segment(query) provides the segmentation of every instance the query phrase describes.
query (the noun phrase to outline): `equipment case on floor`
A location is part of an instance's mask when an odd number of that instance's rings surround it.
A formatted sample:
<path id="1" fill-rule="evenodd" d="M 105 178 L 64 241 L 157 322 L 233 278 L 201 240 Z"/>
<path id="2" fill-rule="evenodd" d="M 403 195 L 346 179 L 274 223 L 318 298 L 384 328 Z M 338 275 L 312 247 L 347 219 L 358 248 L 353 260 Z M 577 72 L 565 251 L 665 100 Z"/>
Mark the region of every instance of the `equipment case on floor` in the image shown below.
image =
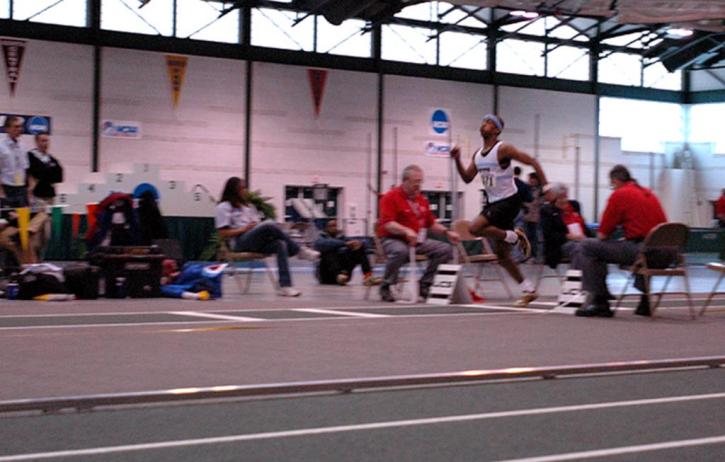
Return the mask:
<path id="1" fill-rule="evenodd" d="M 105 296 L 109 298 L 123 298 L 127 296 L 135 298 L 160 297 L 160 281 L 162 270 L 162 262 L 166 257 L 157 246 L 120 246 L 118 247 L 102 247 L 97 249 L 91 257 L 91 262 L 101 267 L 105 281 Z"/>

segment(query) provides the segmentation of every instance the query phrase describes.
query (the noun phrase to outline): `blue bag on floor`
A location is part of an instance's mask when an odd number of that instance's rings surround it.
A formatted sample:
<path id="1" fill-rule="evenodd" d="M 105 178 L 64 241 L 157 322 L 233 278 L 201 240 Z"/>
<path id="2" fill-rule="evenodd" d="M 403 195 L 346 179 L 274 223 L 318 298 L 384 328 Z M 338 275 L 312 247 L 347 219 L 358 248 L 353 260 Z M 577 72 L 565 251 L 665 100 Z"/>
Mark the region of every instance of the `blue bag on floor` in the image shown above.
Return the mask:
<path id="1" fill-rule="evenodd" d="M 161 290 L 163 296 L 175 298 L 181 298 L 183 292 L 192 292 L 197 293 L 203 291 L 208 291 L 212 299 L 222 298 L 222 277 L 227 264 L 216 264 L 212 265 L 199 263 L 186 263 L 183 267 L 179 275 L 174 279 L 173 283 L 162 286 Z"/>

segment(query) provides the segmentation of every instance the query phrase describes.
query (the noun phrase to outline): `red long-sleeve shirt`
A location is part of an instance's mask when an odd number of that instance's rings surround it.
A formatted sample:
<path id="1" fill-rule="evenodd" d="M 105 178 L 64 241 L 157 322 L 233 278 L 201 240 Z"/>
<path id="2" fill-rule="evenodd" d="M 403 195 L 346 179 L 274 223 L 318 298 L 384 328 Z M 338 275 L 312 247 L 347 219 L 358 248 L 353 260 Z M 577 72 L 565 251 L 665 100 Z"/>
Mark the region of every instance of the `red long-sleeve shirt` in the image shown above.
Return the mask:
<path id="1" fill-rule="evenodd" d="M 650 230 L 659 224 L 667 221 L 666 215 L 658 199 L 653 192 L 646 188 L 638 186 L 635 182 L 630 181 L 613 192 L 609 199 L 600 224 L 599 233 L 605 236 L 611 235 L 618 225 L 622 225 L 626 239 L 642 239 L 648 234 Z"/>
<path id="2" fill-rule="evenodd" d="M 384 229 L 384 225 L 389 222 L 394 221 L 413 230 L 416 234 L 421 228 L 428 228 L 435 223 L 435 218 L 431 212 L 429 204 L 426 198 L 421 194 L 417 195 L 413 200 L 409 199 L 403 188 L 399 186 L 387 192 L 380 201 L 380 216 L 377 233 L 379 237 L 395 237 L 399 238 L 403 236 L 391 234 Z M 419 210 L 415 211 L 411 203 L 415 204 Z"/>
<path id="3" fill-rule="evenodd" d="M 715 208 L 715 212 L 717 217 L 720 218 L 721 216 L 725 216 L 725 195 L 722 195 L 718 200 L 716 203 Z"/>

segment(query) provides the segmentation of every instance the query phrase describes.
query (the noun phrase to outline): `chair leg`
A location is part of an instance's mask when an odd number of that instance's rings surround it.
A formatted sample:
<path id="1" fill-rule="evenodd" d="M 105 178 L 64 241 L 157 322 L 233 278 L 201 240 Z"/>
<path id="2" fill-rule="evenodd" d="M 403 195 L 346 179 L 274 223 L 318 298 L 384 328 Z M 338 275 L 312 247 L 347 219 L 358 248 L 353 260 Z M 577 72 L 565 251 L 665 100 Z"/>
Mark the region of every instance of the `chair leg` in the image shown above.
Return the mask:
<path id="1" fill-rule="evenodd" d="M 634 273 L 627 277 L 624 288 L 623 289 L 615 304 L 614 311 L 616 313 L 624 297 L 632 279 L 635 277 Z"/>
<path id="2" fill-rule="evenodd" d="M 719 277 L 712 290 L 705 302 L 699 314 L 699 316 L 703 316 L 705 312 L 716 292 L 721 282 L 725 276 L 725 272 L 721 272 Z"/>
<path id="3" fill-rule="evenodd" d="M 688 275 L 686 269 L 683 276 L 684 280 L 685 288 L 686 292 L 685 293 L 688 300 L 689 310 L 692 321 L 696 318 L 696 313 L 690 292 L 690 288 Z"/>
<path id="4" fill-rule="evenodd" d="M 513 294 L 507 282 L 505 277 L 506 277 L 505 273 L 502 267 L 497 263 L 496 262 L 496 267 L 499 274 L 499 279 L 501 282 L 509 298 L 509 299 L 513 298 Z"/>
<path id="5" fill-rule="evenodd" d="M 651 293 L 651 277 L 645 275 L 644 278 L 644 284 L 645 292 L 644 292 L 647 297 L 648 301 L 650 299 Z M 655 316 L 655 311 L 659 303 L 659 297 L 658 300 L 656 304 L 651 306 L 650 308 L 651 320 L 654 320 Z"/>
<path id="6" fill-rule="evenodd" d="M 669 283 L 672 277 L 671 275 L 666 277 L 666 279 L 662 289 L 657 295 L 657 299 L 653 306 L 652 307 L 652 311 L 654 311 L 659 305 L 662 299 L 662 298 L 666 292 Z"/>
<path id="7" fill-rule="evenodd" d="M 240 269 L 236 267 L 233 263 L 230 263 L 231 270 L 233 271 L 231 275 L 238 287 L 240 294 L 244 295 L 248 292 L 251 282 L 251 268 L 247 270 L 246 284 L 243 276 L 239 272 Z"/>
<path id="8" fill-rule="evenodd" d="M 537 293 L 539 288 L 543 274 L 546 265 L 542 264 L 543 265 L 537 265 L 538 267 L 536 271 L 536 281 L 534 289 Z"/>
<path id="9" fill-rule="evenodd" d="M 279 288 L 277 277 L 276 279 L 274 273 L 269 264 L 267 261 L 267 257 L 261 260 L 264 266 L 265 270 L 265 271 L 272 285 L 274 290 L 278 290 Z"/>

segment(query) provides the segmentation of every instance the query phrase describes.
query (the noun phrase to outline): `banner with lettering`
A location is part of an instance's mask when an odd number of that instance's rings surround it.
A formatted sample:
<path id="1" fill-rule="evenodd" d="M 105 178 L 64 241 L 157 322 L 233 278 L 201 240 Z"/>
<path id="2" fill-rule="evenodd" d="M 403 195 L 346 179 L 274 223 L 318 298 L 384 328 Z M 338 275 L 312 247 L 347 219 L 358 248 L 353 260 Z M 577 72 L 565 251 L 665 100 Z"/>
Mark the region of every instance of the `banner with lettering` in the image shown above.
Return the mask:
<path id="1" fill-rule="evenodd" d="M 188 57 L 176 55 L 166 55 L 166 60 L 168 76 L 171 84 L 173 108 L 177 108 L 179 102 L 181 90 L 184 80 L 188 59 Z"/>

